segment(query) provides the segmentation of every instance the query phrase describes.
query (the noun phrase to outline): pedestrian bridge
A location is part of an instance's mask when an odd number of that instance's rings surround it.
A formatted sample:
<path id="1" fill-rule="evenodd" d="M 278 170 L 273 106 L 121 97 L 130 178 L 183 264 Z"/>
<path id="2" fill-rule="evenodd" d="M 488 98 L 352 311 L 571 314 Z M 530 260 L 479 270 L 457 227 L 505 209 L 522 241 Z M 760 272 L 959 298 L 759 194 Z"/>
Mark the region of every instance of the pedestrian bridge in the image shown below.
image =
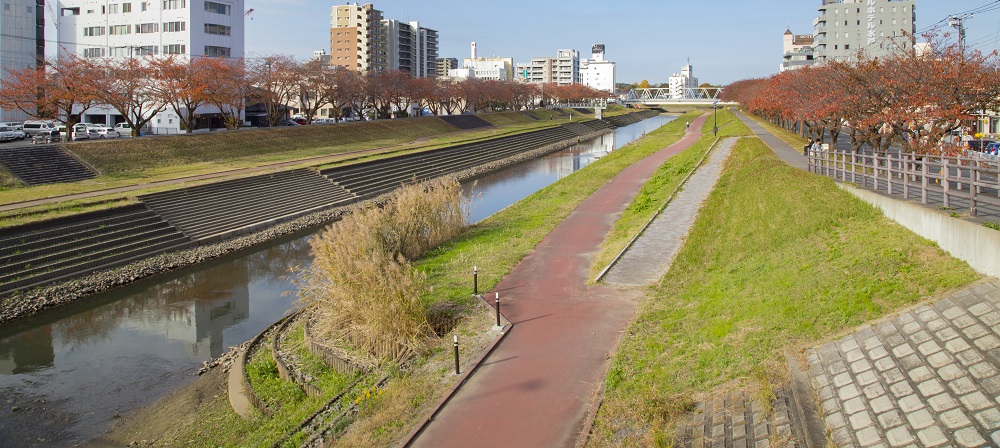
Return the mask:
<path id="1" fill-rule="evenodd" d="M 639 88 L 629 91 L 623 103 L 632 105 L 653 106 L 686 105 L 704 105 L 708 106 L 717 105 L 727 106 L 738 104 L 734 102 L 723 102 L 718 99 L 724 89 L 720 87 L 701 87 L 674 89 L 664 87 L 662 88 Z"/>

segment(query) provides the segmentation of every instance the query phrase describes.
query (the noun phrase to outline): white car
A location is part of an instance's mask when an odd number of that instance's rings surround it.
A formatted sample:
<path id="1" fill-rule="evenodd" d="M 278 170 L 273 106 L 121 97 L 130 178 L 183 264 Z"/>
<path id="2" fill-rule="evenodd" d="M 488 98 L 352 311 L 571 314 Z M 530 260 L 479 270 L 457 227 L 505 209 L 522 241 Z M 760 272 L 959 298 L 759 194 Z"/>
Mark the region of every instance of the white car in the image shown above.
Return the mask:
<path id="1" fill-rule="evenodd" d="M 106 126 L 100 125 L 102 126 L 92 126 L 91 128 L 95 130 L 98 134 L 97 138 L 118 138 L 122 135 L 118 131 L 112 128 Z"/>
<path id="2" fill-rule="evenodd" d="M 4 142 L 11 141 L 17 139 L 23 140 L 25 135 L 22 131 L 17 131 L 11 127 L 7 126 L 0 126 L 0 142 Z"/>

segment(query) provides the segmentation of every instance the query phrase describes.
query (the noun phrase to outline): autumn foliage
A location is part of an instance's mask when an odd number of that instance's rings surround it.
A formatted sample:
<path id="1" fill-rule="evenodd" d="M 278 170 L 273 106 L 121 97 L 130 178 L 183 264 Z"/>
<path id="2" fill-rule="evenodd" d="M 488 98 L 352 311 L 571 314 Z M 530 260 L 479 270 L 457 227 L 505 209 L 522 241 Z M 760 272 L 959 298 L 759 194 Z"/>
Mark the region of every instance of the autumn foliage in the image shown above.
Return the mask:
<path id="1" fill-rule="evenodd" d="M 740 102 L 751 112 L 789 129 L 799 129 L 805 135 L 818 139 L 829 133 L 832 137 L 831 148 L 836 149 L 836 137 L 842 132 L 850 133 L 852 150 L 857 151 L 866 143 L 877 152 L 885 152 L 891 143 L 897 143 L 907 152 L 926 154 L 949 154 L 960 150 L 957 144 L 941 143 L 947 133 L 960 128 L 973 129 L 977 114 L 997 109 L 1000 104 L 1000 70 L 997 53 L 983 54 L 977 51 L 960 51 L 957 45 L 947 45 L 934 36 L 929 36 L 931 50 L 923 53 L 901 50 L 885 58 L 869 58 L 862 55 L 850 62 L 837 61 L 793 71 L 788 71 L 766 78 L 742 80 L 727 86 L 723 94 L 725 100 Z"/>

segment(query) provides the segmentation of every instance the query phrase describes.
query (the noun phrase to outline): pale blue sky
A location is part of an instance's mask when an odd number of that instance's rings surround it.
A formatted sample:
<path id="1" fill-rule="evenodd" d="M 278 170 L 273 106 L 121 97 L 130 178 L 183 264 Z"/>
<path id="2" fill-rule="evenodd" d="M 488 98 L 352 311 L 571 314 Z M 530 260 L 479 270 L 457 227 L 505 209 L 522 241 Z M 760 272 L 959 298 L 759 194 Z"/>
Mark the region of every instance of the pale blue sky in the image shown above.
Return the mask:
<path id="1" fill-rule="evenodd" d="M 631 0 L 617 1 L 573 0 L 378 0 L 371 2 L 390 19 L 421 22 L 422 26 L 437 30 L 440 36 L 439 57 L 468 58 L 470 42 L 476 41 L 479 55 L 511 57 L 517 62 L 526 62 L 533 57 L 554 56 L 557 50 L 566 48 L 579 50 L 582 57 L 589 57 L 591 45 L 605 43 L 607 59 L 617 62 L 618 82 L 635 82 L 646 79 L 654 83 L 664 82 L 690 58 L 696 76 L 703 82 L 723 84 L 749 77 L 765 76 L 777 72 L 782 52 L 782 35 L 788 25 L 795 34 L 809 34 L 821 0 L 764 0 L 760 1 L 712 0 Z M 281 53 L 305 60 L 317 49 L 328 49 L 331 6 L 346 3 L 317 0 L 246 0 L 246 8 L 253 8 L 252 20 L 246 20 L 246 45 L 248 56 Z M 999 9 L 975 15 L 966 21 L 968 42 L 981 50 L 992 51 L 1000 47 L 1000 1 L 980 0 L 916 0 L 917 29 L 921 30 L 953 15 L 994 3 Z"/>

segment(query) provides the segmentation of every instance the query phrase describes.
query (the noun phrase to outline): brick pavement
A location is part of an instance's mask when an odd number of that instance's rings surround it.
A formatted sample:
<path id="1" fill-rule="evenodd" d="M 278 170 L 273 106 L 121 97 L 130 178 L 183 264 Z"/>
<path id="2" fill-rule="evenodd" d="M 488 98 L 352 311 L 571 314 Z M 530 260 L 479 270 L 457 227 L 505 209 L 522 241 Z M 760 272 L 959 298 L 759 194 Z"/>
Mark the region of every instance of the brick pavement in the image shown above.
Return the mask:
<path id="1" fill-rule="evenodd" d="M 827 427 L 836 446 L 883 447 L 912 446 L 956 446 L 971 447 L 1000 445 L 1000 284 L 1000 280 L 991 279 L 929 305 L 919 307 L 890 319 L 868 325 L 836 341 L 823 345 L 809 352 L 809 374 L 825 415 Z"/>

